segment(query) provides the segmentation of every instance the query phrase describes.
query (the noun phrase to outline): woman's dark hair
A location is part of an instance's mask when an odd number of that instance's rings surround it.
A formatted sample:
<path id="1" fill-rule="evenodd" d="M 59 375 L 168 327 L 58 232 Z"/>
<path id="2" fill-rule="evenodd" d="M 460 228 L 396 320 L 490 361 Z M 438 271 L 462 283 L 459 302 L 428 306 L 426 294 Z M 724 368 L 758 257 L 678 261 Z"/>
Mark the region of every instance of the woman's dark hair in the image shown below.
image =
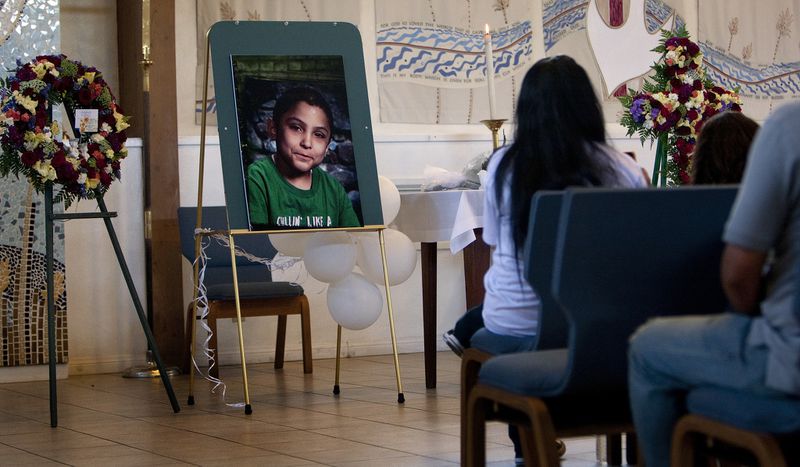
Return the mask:
<path id="1" fill-rule="evenodd" d="M 571 185 L 600 185 L 605 178 L 604 173 L 611 169 L 591 157 L 591 148 L 605 142 L 605 128 L 600 105 L 585 70 L 570 57 L 561 55 L 541 60 L 534 64 L 524 77 L 516 108 L 516 128 L 513 142 L 498 166 L 495 180 L 498 203 L 503 203 L 503 188 L 510 177 L 510 211 L 515 247 L 519 252 L 527 233 L 530 203 L 533 193 L 542 189 L 558 190 Z"/>
<path id="2" fill-rule="evenodd" d="M 698 137 L 693 157 L 692 176 L 693 184 L 735 184 L 741 181 L 745 166 L 748 150 L 759 128 L 757 123 L 740 112 L 726 111 L 712 117 L 704 123 Z"/>
<path id="3" fill-rule="evenodd" d="M 311 106 L 318 107 L 323 110 L 328 119 L 332 131 L 334 123 L 332 110 L 325 98 L 318 90 L 307 86 L 298 86 L 286 90 L 277 99 L 273 112 L 273 120 L 276 124 L 280 123 L 282 116 L 299 102 L 304 102 Z"/>

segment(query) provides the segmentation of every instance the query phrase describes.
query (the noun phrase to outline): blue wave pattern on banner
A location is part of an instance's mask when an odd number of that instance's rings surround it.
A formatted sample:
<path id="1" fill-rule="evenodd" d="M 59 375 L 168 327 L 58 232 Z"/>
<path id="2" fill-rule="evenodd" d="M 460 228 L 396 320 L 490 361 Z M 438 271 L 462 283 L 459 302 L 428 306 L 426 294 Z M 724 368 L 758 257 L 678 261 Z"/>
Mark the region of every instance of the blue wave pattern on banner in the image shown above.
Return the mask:
<path id="1" fill-rule="evenodd" d="M 699 43 L 703 55 L 707 74 L 714 82 L 728 89 L 740 88 L 740 95 L 748 97 L 763 97 L 792 96 L 800 94 L 800 62 L 781 63 L 760 67 L 755 67 L 747 64 L 736 57 L 726 53 L 707 43 Z"/>
<path id="2" fill-rule="evenodd" d="M 567 34 L 585 29 L 586 25 L 585 19 L 586 9 L 591 4 L 585 0 L 568 0 L 566 1 L 555 1 L 544 7 L 543 16 L 544 42 L 545 50 L 548 50 Z M 674 10 L 660 0 L 647 0 L 645 7 L 646 29 L 651 33 L 658 31 Z M 683 24 L 683 20 L 679 16 L 678 25 Z"/>
<path id="3" fill-rule="evenodd" d="M 645 5 L 645 21 L 648 32 L 653 33 L 659 30 L 664 23 L 674 12 L 672 8 L 660 1 L 656 0 L 648 0 Z M 678 17 L 678 27 L 682 24 L 683 20 Z"/>
<path id="4" fill-rule="evenodd" d="M 408 24 L 381 28 L 377 31 L 376 39 L 377 51 L 377 71 L 388 78 L 405 78 L 436 81 L 440 80 L 453 83 L 468 83 L 478 77 L 485 81 L 486 65 L 483 34 L 452 27 Z M 492 38 L 494 53 L 494 74 L 502 74 L 513 69 L 532 55 L 532 42 L 531 23 L 527 21 L 493 33 Z"/>
<path id="5" fill-rule="evenodd" d="M 585 0 L 567 0 L 563 1 L 555 1 L 543 7 L 543 23 L 544 45 L 546 51 L 550 49 L 556 43 L 568 33 L 585 29 L 585 24 L 586 8 L 589 3 Z"/>

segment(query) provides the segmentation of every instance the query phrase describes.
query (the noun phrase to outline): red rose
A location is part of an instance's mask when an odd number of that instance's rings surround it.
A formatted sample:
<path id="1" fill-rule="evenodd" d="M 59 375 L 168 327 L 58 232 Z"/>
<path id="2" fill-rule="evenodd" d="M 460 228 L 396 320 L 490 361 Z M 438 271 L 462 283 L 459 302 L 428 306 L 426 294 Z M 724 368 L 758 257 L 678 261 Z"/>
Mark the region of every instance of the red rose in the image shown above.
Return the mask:
<path id="1" fill-rule="evenodd" d="M 56 166 L 54 165 L 58 179 L 65 182 L 76 182 L 79 175 L 75 170 L 71 164 L 67 163 L 62 165 Z"/>
<path id="2" fill-rule="evenodd" d="M 33 167 L 37 161 L 41 160 L 39 156 L 35 151 L 26 151 L 22 153 L 21 160 L 24 165 L 28 167 Z"/>
<path id="3" fill-rule="evenodd" d="M 688 140 L 684 138 L 678 138 L 676 142 L 676 147 L 679 153 L 683 155 L 687 155 L 692 152 L 694 148 L 694 144 Z"/>
<path id="4" fill-rule="evenodd" d="M 673 160 L 679 168 L 683 168 L 687 166 L 688 164 L 688 156 L 685 154 L 677 153 L 672 156 Z"/>
<path id="5" fill-rule="evenodd" d="M 107 161 L 105 157 L 101 158 L 96 158 L 95 161 L 95 165 L 98 170 L 101 170 L 105 168 L 107 164 Z"/>
<path id="6" fill-rule="evenodd" d="M 101 114 L 99 118 L 100 122 L 99 122 L 102 127 L 102 123 L 104 123 L 108 124 L 111 128 L 115 128 L 116 121 L 112 113 L 101 112 Z"/>
<path id="7" fill-rule="evenodd" d="M 90 89 L 86 87 L 84 87 L 79 90 L 78 100 L 81 105 L 88 106 L 92 103 L 93 99 L 92 93 Z"/>
<path id="8" fill-rule="evenodd" d="M 40 55 L 35 58 L 35 62 L 47 61 L 51 62 L 54 66 L 59 67 L 61 64 L 63 55 Z"/>
<path id="9" fill-rule="evenodd" d="M 57 168 L 63 165 L 67 164 L 72 165 L 66 160 L 65 154 L 63 150 L 58 150 L 53 156 L 51 160 L 51 165 Z"/>
<path id="10" fill-rule="evenodd" d="M 37 75 L 33 70 L 30 65 L 26 65 L 18 70 L 16 73 L 16 77 L 21 81 L 27 81 L 31 80 L 36 79 Z"/>
<path id="11" fill-rule="evenodd" d="M 36 123 L 35 123 L 38 128 L 44 128 L 48 123 L 48 116 L 47 112 L 42 109 L 37 109 L 36 119 Z"/>
<path id="12" fill-rule="evenodd" d="M 109 174 L 104 171 L 100 171 L 99 174 L 100 182 L 106 187 L 107 187 L 111 184 L 113 180 L 110 174 Z"/>
<path id="13" fill-rule="evenodd" d="M 74 81 L 72 77 L 62 77 L 62 78 L 54 82 L 54 89 L 61 91 L 71 91 L 74 85 Z"/>

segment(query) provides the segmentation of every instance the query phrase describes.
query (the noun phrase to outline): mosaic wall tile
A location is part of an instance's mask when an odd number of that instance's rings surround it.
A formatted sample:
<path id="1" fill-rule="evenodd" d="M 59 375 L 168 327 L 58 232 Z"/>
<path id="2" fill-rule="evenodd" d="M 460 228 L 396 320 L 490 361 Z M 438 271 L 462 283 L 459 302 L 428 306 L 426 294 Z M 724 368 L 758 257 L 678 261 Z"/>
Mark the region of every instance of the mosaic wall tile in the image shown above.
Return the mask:
<path id="1" fill-rule="evenodd" d="M 48 363 L 48 352 L 45 253 L 44 197 L 34 192 L 26 180 L 13 177 L 0 178 L 0 319 L 0 366 L 16 366 Z M 16 67 L 17 61 L 27 62 L 37 55 L 60 53 L 59 0 L 0 0 L 0 73 L 5 74 Z M 54 255 L 55 271 L 55 291 L 57 362 L 66 364 L 68 347 L 67 334 L 63 224 L 58 221 L 55 225 Z"/>

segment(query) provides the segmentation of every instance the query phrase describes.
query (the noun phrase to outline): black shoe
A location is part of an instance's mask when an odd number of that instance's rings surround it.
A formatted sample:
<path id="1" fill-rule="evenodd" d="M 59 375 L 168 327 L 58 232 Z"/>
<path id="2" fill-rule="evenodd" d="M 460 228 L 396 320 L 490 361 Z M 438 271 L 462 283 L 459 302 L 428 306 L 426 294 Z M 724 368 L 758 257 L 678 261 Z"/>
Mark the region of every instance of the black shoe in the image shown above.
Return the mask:
<path id="1" fill-rule="evenodd" d="M 464 348 L 458 338 L 454 335 L 454 331 L 451 329 L 443 334 L 443 340 L 454 353 L 459 357 L 463 356 Z"/>
<path id="2" fill-rule="evenodd" d="M 556 448 L 557 454 L 559 458 L 563 458 L 566 453 L 566 446 L 563 440 L 557 439 L 556 442 Z"/>

